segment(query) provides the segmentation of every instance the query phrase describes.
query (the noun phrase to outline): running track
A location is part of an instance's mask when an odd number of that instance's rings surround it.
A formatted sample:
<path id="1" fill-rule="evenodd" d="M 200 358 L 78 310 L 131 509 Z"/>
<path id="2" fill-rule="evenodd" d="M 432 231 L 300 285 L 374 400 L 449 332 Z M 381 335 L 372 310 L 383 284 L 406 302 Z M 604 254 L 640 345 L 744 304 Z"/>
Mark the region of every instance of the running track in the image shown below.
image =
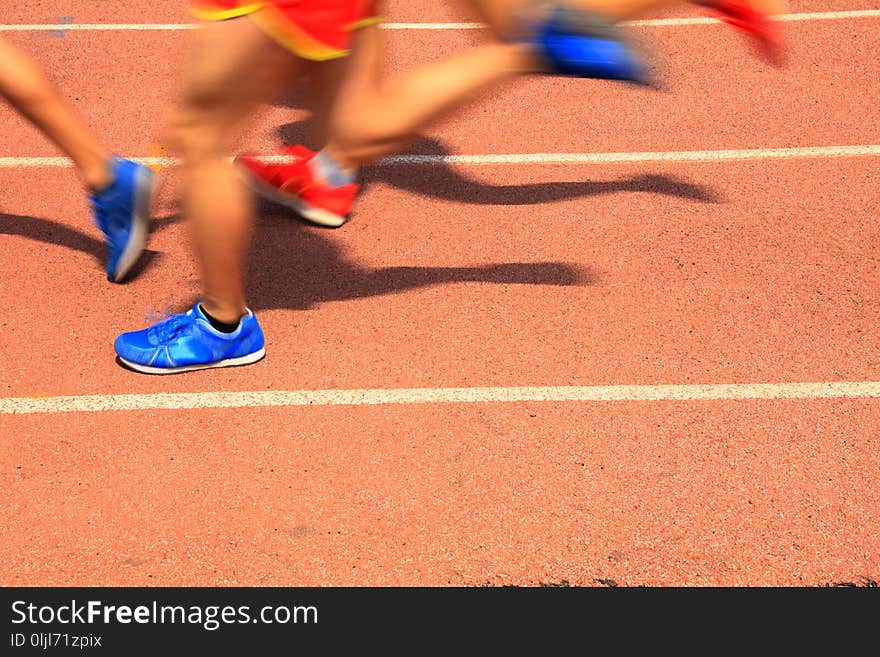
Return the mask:
<path id="1" fill-rule="evenodd" d="M 253 248 L 250 292 L 268 337 L 268 357 L 255 367 L 149 378 L 118 368 L 111 348 L 116 335 L 190 303 L 200 286 L 174 202 L 174 166 L 166 166 L 146 267 L 128 286 L 109 286 L 102 276 L 100 243 L 72 171 L 45 140 L 7 108 L 0 108 L 4 131 L 0 164 L 0 455 L 0 568 L 3 585 L 538 585 L 781 586 L 869 585 L 880 580 L 880 363 L 878 279 L 880 148 L 878 6 L 868 0 L 797 0 L 786 23 L 792 58 L 784 72 L 762 64 L 739 35 L 684 8 L 631 28 L 650 50 L 666 87 L 659 92 L 596 81 L 531 78 L 506 84 L 427 132 L 401 159 L 372 166 L 353 222 L 338 230 L 319 230 L 267 206 Z M 30 49 L 112 150 L 163 165 L 162 128 L 189 31 L 181 0 L 129 3 L 41 0 L 5 9 L 3 35 Z M 396 0 L 388 6 L 389 74 L 479 42 L 482 33 L 453 4 Z M 309 111 L 302 94 L 283 99 L 258 120 L 244 145 L 270 154 L 282 138 L 308 140 Z"/>

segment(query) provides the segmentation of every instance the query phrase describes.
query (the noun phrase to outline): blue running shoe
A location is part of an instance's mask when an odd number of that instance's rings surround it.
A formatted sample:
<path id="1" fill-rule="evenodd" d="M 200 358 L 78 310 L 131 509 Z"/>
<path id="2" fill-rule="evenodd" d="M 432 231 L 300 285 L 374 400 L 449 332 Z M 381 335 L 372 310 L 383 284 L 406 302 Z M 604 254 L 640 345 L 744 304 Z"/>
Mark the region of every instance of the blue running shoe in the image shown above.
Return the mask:
<path id="1" fill-rule="evenodd" d="M 557 5 L 543 23 L 531 26 L 531 35 L 526 41 L 536 48 L 546 65 L 547 72 L 578 77 L 627 81 L 647 85 L 654 84 L 648 77 L 646 65 L 626 42 L 619 30 L 609 23 L 591 14 L 567 8 Z"/>
<path id="2" fill-rule="evenodd" d="M 263 333 L 251 309 L 240 321 L 239 327 L 233 333 L 225 333 L 215 330 L 197 302 L 187 313 L 173 315 L 152 327 L 120 335 L 115 342 L 115 350 L 122 364 L 135 371 L 151 374 L 171 374 L 203 369 L 251 364 L 261 360 L 265 355 Z"/>
<path id="3" fill-rule="evenodd" d="M 130 160 L 114 157 L 112 172 L 114 179 L 111 185 L 89 197 L 96 223 L 104 235 L 108 252 L 106 267 L 107 277 L 111 282 L 121 282 L 144 250 L 149 227 L 150 203 L 152 194 L 154 173 L 149 169 Z"/>

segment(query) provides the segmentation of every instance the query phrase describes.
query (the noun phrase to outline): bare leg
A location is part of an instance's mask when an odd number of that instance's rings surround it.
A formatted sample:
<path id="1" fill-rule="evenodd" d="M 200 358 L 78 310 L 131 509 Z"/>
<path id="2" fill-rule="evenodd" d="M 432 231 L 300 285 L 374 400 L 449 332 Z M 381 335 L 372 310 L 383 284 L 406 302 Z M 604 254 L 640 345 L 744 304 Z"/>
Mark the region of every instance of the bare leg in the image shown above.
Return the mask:
<path id="1" fill-rule="evenodd" d="M 33 60 L 4 39 L 0 38 L 0 95 L 6 98 L 13 107 L 29 120 L 73 160 L 83 184 L 91 190 L 101 189 L 110 182 L 109 162 L 110 154 L 97 140 Z"/>
<path id="2" fill-rule="evenodd" d="M 383 35 L 377 25 L 362 29 L 356 36 L 348 74 L 339 92 L 331 121 L 331 136 L 325 149 L 343 166 L 351 168 L 399 150 L 424 126 L 436 120 L 493 85 L 514 76 L 539 70 L 529 47 L 517 44 L 494 43 L 433 63 L 418 67 L 389 80 L 380 80 Z"/>
<path id="3" fill-rule="evenodd" d="M 306 61 L 310 81 L 309 96 L 309 104 L 314 125 L 312 132 L 312 138 L 319 144 L 326 143 L 330 137 L 330 122 L 338 96 L 340 86 L 348 71 L 351 56 L 325 61 Z"/>
<path id="4" fill-rule="evenodd" d="M 302 62 L 271 39 L 248 18 L 237 18 L 229 21 L 207 24 L 198 30 L 185 70 L 183 100 L 172 127 L 174 146 L 182 156 L 183 210 L 190 227 L 195 251 L 201 267 L 204 291 L 201 304 L 216 320 L 235 323 L 246 311 L 244 270 L 254 219 L 253 200 L 227 158 L 241 122 L 262 103 L 271 101 L 278 92 L 287 88 L 303 70 Z"/>

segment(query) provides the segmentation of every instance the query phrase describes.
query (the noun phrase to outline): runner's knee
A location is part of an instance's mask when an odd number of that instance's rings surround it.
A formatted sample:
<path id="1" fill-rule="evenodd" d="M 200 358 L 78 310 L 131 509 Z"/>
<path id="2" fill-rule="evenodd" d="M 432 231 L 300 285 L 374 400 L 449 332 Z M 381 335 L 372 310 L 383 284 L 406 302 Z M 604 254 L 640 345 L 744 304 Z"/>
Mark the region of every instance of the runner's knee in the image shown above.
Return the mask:
<path id="1" fill-rule="evenodd" d="M 172 149 L 187 158 L 222 155 L 226 152 L 226 135 L 228 131 L 225 123 L 218 114 L 202 110 L 184 103 L 171 117 L 168 132 Z"/>

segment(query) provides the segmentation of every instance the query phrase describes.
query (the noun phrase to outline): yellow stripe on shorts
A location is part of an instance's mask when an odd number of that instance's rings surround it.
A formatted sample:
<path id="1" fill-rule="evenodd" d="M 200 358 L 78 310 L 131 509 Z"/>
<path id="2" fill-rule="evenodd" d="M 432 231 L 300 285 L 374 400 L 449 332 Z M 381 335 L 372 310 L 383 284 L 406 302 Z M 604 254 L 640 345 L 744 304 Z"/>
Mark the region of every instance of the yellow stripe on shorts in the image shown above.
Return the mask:
<path id="1" fill-rule="evenodd" d="M 257 11 L 263 7 L 263 2 L 255 2 L 243 6 L 230 9 L 215 9 L 198 7 L 191 5 L 189 9 L 191 14 L 198 19 L 212 21 L 220 21 L 227 20 L 251 14 Z"/>

